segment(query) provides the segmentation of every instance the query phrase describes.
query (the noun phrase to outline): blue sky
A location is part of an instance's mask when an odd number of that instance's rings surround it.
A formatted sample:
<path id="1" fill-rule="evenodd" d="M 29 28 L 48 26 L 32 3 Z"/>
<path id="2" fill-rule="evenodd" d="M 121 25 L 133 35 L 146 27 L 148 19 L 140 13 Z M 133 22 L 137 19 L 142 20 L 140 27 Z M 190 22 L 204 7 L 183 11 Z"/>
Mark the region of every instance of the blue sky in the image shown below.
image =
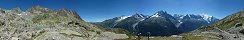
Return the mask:
<path id="1" fill-rule="evenodd" d="M 6 9 L 10 9 L 14 8 L 19 7 L 23 10 L 25 10 L 32 7 L 32 6 L 37 5 L 48 8 L 53 9 L 57 9 L 64 8 L 77 11 L 83 20 L 90 22 L 96 22 L 101 21 L 112 18 L 124 15 L 132 15 L 136 13 L 139 13 L 147 15 L 151 15 L 158 11 L 163 10 L 167 11 L 170 14 L 204 14 L 202 13 L 207 14 L 216 17 L 220 19 L 226 16 L 244 9 L 244 0 L 1 0 L 0 3 L 0 8 Z"/>

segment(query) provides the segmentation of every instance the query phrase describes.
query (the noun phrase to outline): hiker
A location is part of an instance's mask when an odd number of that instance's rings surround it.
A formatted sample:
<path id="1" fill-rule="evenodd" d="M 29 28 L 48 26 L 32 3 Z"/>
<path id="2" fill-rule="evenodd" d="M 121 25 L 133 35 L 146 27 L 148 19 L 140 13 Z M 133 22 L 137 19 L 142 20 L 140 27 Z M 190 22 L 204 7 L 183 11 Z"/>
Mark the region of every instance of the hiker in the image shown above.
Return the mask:
<path id="1" fill-rule="evenodd" d="M 142 33 L 138 33 L 137 36 L 138 36 L 138 40 L 140 40 L 140 34 Z"/>
<path id="2" fill-rule="evenodd" d="M 148 33 L 148 40 L 151 38 L 149 38 L 151 34 L 150 32 L 146 32 Z"/>

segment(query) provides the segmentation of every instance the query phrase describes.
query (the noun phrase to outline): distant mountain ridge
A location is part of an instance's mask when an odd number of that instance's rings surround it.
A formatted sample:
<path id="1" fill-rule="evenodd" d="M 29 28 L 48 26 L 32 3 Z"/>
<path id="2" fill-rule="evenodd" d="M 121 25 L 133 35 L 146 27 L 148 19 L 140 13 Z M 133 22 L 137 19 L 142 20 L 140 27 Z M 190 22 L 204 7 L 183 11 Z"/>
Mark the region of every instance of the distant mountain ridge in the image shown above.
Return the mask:
<path id="1" fill-rule="evenodd" d="M 220 19 L 215 18 L 215 17 L 204 14 L 186 14 L 188 15 L 180 16 L 175 16 L 176 19 L 180 22 L 179 27 L 178 29 L 182 31 L 183 32 L 188 32 L 196 29 L 200 27 L 200 26 L 209 25 L 210 25 L 218 21 Z M 177 15 L 176 13 L 175 15 Z"/>
<path id="2" fill-rule="evenodd" d="M 203 14 L 196 15 L 194 14 L 181 15 L 175 14 L 173 16 L 169 14 L 165 11 L 159 11 L 154 14 L 150 16 L 142 15 L 144 14 L 139 14 L 137 13 L 131 16 L 125 16 L 117 17 L 110 19 L 104 21 L 97 24 L 110 28 L 120 28 L 125 29 L 131 32 L 136 33 L 142 33 L 142 35 L 147 35 L 147 32 L 151 32 L 151 34 L 156 36 L 163 35 L 167 35 L 165 36 L 170 35 L 179 34 L 184 32 L 188 32 L 193 30 L 201 26 L 205 25 L 209 25 L 219 20 L 219 19 L 216 18 L 212 16 L 210 16 Z"/>

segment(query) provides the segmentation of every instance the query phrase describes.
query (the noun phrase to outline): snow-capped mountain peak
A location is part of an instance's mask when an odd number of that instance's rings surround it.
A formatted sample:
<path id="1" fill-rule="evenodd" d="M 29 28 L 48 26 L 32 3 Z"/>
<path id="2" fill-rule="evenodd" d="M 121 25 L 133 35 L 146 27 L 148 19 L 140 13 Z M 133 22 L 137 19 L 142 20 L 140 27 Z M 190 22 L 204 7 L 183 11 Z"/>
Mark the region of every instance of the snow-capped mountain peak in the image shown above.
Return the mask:
<path id="1" fill-rule="evenodd" d="M 151 16 L 152 17 L 164 17 L 169 16 L 169 13 L 168 15 L 166 11 L 158 11 L 158 12 Z"/>
<path id="2" fill-rule="evenodd" d="M 213 16 L 210 16 L 206 14 L 200 14 L 200 15 L 203 19 L 209 23 L 210 23 L 211 20 L 212 22 Z"/>
<path id="3" fill-rule="evenodd" d="M 210 20 L 211 21 L 212 16 L 210 16 L 206 14 L 200 14 L 201 18 L 202 16 L 204 20 Z"/>

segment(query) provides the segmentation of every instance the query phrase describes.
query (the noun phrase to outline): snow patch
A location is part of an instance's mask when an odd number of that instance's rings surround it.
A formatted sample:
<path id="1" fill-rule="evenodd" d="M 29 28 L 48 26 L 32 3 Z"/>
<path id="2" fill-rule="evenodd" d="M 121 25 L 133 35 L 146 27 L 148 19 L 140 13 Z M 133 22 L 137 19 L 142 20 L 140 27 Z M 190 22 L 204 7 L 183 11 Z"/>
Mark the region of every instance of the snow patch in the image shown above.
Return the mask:
<path id="1" fill-rule="evenodd" d="M 183 19 L 184 16 L 181 16 L 180 19 Z"/>
<path id="2" fill-rule="evenodd" d="M 183 22 L 180 21 L 182 20 L 177 20 L 181 23 L 177 23 L 176 25 L 177 29 Z"/>
<path id="3" fill-rule="evenodd" d="M 115 23 L 113 26 L 113 27 L 117 25 L 118 23 L 119 22 L 129 17 L 132 17 L 130 16 L 123 16 L 119 17 L 119 18 Z"/>
<path id="4" fill-rule="evenodd" d="M 191 19 L 191 17 L 188 13 L 188 17 L 190 17 Z"/>
<path id="5" fill-rule="evenodd" d="M 157 13 L 151 16 L 152 17 L 160 17 L 159 14 L 160 13 Z"/>
<path id="6" fill-rule="evenodd" d="M 138 24 L 140 22 L 146 19 L 141 19 L 140 21 L 132 25 L 132 26 L 135 31 L 135 28 Z"/>
<path id="7" fill-rule="evenodd" d="M 200 20 L 202 19 L 198 19 L 196 20 Z"/>
<path id="8" fill-rule="evenodd" d="M 143 18 L 145 17 L 141 15 L 140 15 L 139 16 Z"/>
<path id="9" fill-rule="evenodd" d="M 135 18 L 146 18 L 141 14 L 137 14 L 133 16 L 137 17 Z"/>
<path id="10" fill-rule="evenodd" d="M 211 23 L 209 21 L 206 22 Z"/>
<path id="11" fill-rule="evenodd" d="M 119 18 L 121 19 L 120 20 L 126 19 L 127 18 L 131 16 L 123 16 Z"/>
<path id="12" fill-rule="evenodd" d="M 119 20 L 115 21 L 117 22 L 125 19 L 129 17 L 132 17 L 130 16 L 121 16 Z"/>

